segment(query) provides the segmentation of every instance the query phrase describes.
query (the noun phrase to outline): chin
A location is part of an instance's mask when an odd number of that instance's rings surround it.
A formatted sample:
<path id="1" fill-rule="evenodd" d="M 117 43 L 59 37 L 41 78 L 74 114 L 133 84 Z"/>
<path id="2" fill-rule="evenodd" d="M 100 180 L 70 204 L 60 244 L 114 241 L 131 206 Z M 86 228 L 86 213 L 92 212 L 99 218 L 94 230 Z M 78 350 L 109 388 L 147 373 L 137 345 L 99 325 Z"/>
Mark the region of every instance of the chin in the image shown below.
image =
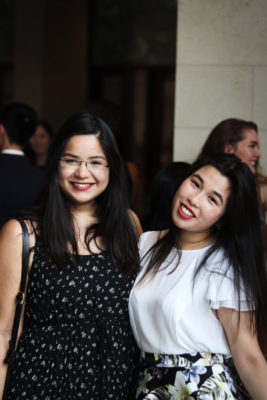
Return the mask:
<path id="1" fill-rule="evenodd" d="M 256 174 L 257 168 L 255 167 L 254 167 L 250 168 L 250 169 L 254 176 Z"/>

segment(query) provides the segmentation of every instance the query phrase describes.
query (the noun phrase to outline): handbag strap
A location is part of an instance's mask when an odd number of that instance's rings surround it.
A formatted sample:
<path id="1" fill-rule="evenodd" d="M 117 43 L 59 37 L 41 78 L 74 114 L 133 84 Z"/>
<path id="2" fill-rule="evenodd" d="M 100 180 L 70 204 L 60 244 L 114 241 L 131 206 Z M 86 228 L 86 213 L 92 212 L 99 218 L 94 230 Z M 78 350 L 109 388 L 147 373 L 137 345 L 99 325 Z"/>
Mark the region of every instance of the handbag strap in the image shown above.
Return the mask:
<path id="1" fill-rule="evenodd" d="M 26 284 L 28 268 L 29 252 L 29 241 L 28 230 L 26 224 L 23 219 L 18 219 L 21 225 L 22 229 L 22 267 L 21 276 L 20 289 L 16 297 L 16 307 L 13 325 L 12 331 L 11 338 L 9 342 L 9 347 L 6 358 L 3 362 L 8 363 L 12 362 L 15 354 L 16 345 L 18 332 L 21 316 L 22 309 L 25 301 L 26 289 Z"/>

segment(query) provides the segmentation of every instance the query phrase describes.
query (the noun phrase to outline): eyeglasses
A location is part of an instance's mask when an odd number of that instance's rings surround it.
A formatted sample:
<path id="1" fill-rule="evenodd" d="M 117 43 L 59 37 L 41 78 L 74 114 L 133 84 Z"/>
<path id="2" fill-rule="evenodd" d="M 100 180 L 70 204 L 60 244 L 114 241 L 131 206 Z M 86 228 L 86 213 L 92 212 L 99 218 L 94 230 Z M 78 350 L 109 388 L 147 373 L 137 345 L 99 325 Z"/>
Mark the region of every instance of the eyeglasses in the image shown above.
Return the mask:
<path id="1" fill-rule="evenodd" d="M 108 164 L 107 164 L 102 160 L 96 160 L 84 161 L 76 159 L 68 158 L 61 157 L 59 160 L 61 162 L 62 166 L 68 167 L 70 169 L 74 170 L 78 168 L 83 164 L 81 163 L 85 163 L 86 168 L 90 171 L 102 171 L 106 170 L 107 167 L 108 169 Z"/>

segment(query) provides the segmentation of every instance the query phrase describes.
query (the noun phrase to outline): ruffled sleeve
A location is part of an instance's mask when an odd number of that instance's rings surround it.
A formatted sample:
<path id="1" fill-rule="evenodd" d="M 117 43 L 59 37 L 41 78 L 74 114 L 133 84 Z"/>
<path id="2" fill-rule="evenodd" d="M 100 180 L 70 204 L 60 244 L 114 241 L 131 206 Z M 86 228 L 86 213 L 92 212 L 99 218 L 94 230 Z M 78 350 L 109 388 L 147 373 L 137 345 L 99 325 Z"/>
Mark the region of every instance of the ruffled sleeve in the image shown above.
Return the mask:
<path id="1" fill-rule="evenodd" d="M 238 292 L 234 286 L 233 271 L 232 267 L 225 260 L 220 263 L 220 269 L 216 268 L 216 263 L 215 268 L 210 271 L 208 280 L 208 284 L 206 294 L 206 298 L 209 302 L 211 309 L 218 309 L 223 307 L 227 308 L 231 308 L 240 311 L 247 311 L 255 309 L 253 302 L 247 300 L 242 281 L 239 289 L 240 295 L 240 305 L 238 298 Z"/>
<path id="2" fill-rule="evenodd" d="M 139 241 L 139 250 L 141 261 L 145 255 L 150 248 L 155 244 L 158 239 L 160 231 L 149 231 L 142 234 L 141 235 Z M 142 265 L 145 263 L 141 262 Z"/>

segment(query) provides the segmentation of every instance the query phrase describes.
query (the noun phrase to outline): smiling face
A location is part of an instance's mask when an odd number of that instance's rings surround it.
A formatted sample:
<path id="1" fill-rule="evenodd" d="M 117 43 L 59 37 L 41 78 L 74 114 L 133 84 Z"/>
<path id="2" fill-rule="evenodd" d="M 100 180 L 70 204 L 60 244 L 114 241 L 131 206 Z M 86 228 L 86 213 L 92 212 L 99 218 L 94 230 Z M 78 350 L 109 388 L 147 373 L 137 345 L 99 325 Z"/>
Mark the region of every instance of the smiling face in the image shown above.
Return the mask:
<path id="1" fill-rule="evenodd" d="M 230 181 L 224 176 L 213 166 L 208 165 L 199 169 L 182 183 L 178 189 L 174 197 L 172 211 L 172 218 L 173 222 L 181 231 L 181 242 L 186 241 L 192 243 L 196 243 L 204 240 L 209 237 L 213 227 L 216 223 L 223 215 L 225 211 L 227 202 L 230 192 Z"/>
<path id="2" fill-rule="evenodd" d="M 248 165 L 253 174 L 255 175 L 258 162 L 261 156 L 261 153 L 259 149 L 259 141 L 257 133 L 255 130 L 251 129 L 252 130 L 244 130 L 244 139 L 238 142 L 235 147 L 231 146 L 224 152 L 228 153 L 232 153 L 236 155 L 243 162 Z"/>
<path id="3" fill-rule="evenodd" d="M 73 208 L 84 207 L 85 205 L 87 210 L 89 204 L 92 213 L 95 208 L 95 200 L 107 187 L 109 180 L 109 167 L 97 168 L 90 168 L 90 165 L 107 164 L 107 160 L 99 141 L 96 136 L 92 134 L 87 135 L 75 135 L 71 137 L 61 155 L 65 160 L 75 160 L 84 161 L 79 166 L 71 165 L 71 163 L 59 162 L 59 184 L 71 203 Z M 88 165 L 90 170 L 88 168 L 85 163 L 85 162 L 89 161 Z"/>

